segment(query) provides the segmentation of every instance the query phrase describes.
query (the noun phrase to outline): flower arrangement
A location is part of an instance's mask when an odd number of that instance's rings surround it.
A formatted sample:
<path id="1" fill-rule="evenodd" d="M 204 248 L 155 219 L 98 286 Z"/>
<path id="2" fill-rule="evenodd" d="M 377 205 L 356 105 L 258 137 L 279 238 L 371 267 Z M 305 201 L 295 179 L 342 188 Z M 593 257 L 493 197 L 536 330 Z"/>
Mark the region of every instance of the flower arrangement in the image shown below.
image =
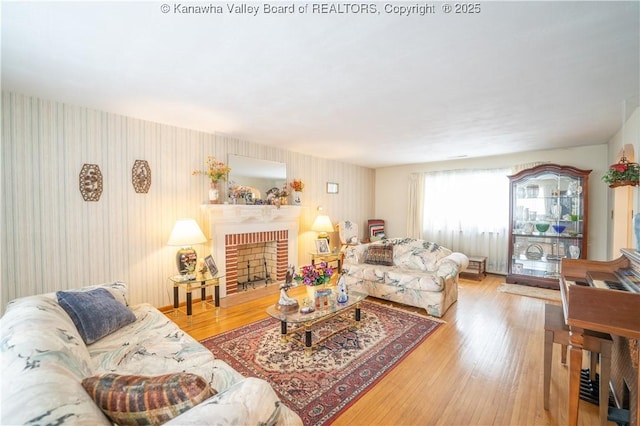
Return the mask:
<path id="1" fill-rule="evenodd" d="M 207 156 L 207 170 L 194 170 L 191 175 L 207 175 L 210 179 L 212 183 L 216 183 L 220 180 L 226 180 L 227 176 L 231 170 L 229 166 L 224 163 L 219 161 L 213 156 Z"/>
<path id="2" fill-rule="evenodd" d="M 619 162 L 610 166 L 607 172 L 602 178 L 603 181 L 607 183 L 612 187 L 623 185 L 629 185 L 634 186 L 638 185 L 640 178 L 640 165 L 637 163 L 632 163 L 628 161 L 624 155 L 623 155 Z"/>
<path id="3" fill-rule="evenodd" d="M 298 180 L 294 179 L 289 185 L 293 190 L 294 191 L 298 192 L 302 192 L 304 187 L 304 184 L 302 180 Z"/>
<path id="4" fill-rule="evenodd" d="M 328 266 L 327 262 L 323 261 L 318 264 L 305 266 L 301 267 L 299 273 L 296 273 L 293 278 L 299 283 L 303 283 L 308 286 L 317 286 L 328 283 L 334 271 L 333 267 Z"/>

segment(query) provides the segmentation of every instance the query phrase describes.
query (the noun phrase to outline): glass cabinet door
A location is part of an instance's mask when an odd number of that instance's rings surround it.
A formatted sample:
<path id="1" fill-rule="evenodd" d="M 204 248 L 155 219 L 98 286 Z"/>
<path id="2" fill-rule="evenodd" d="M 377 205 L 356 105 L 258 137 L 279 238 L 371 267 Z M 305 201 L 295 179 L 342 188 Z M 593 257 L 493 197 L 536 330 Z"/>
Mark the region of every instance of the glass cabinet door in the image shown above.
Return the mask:
<path id="1" fill-rule="evenodd" d="M 526 284 L 557 289 L 560 275 L 562 258 L 586 258 L 587 205 L 586 201 L 588 193 L 588 175 L 590 171 L 576 169 L 572 167 L 545 164 L 521 172 L 511 177 L 510 202 L 510 261 L 507 282 Z"/>

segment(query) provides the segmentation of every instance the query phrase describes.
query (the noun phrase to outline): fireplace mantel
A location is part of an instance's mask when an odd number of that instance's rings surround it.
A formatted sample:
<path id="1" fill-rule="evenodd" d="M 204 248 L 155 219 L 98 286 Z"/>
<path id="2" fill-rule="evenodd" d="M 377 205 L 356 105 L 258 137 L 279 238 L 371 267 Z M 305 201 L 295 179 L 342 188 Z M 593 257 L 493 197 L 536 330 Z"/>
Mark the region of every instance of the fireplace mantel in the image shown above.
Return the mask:
<path id="1" fill-rule="evenodd" d="M 285 205 L 278 208 L 272 205 L 239 205 L 217 204 L 204 204 L 203 208 L 211 219 L 218 223 L 253 223 L 276 222 L 288 221 L 293 220 L 297 222 L 300 215 L 301 207 Z"/>
<path id="2" fill-rule="evenodd" d="M 219 275 L 225 276 L 227 263 L 225 245 L 226 235 L 267 232 L 284 230 L 288 231 L 288 244 L 287 248 L 288 256 L 287 264 L 297 264 L 299 219 L 301 212 L 301 206 L 284 206 L 278 207 L 270 205 L 240 205 L 218 204 L 203 204 L 202 208 L 205 213 L 205 232 L 211 240 L 211 252 L 219 271 Z M 227 297 L 226 280 L 223 276 L 220 281 L 220 297 Z"/>

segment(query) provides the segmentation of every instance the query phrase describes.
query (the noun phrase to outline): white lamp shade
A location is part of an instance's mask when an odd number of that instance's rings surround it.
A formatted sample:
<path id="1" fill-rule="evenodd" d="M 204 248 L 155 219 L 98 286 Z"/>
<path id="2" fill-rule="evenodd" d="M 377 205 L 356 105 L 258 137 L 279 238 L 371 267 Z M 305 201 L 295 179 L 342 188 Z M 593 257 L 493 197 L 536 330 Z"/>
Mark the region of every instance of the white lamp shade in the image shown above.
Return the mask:
<path id="1" fill-rule="evenodd" d="M 326 215 L 318 215 L 315 220 L 311 228 L 312 231 L 321 232 L 323 233 L 334 232 L 334 228 L 329 217 Z"/>
<path id="2" fill-rule="evenodd" d="M 168 240 L 167 245 L 174 246 L 187 247 L 196 244 L 200 244 L 206 242 L 207 240 L 197 223 L 194 219 L 181 219 L 176 221 L 175 225 Z"/>

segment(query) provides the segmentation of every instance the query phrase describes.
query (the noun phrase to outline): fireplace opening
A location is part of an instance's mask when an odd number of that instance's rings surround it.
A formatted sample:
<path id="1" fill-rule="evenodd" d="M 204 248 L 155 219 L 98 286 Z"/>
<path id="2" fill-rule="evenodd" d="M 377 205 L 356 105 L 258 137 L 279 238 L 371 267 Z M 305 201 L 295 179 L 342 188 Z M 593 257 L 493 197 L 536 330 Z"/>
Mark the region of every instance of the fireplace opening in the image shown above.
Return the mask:
<path id="1" fill-rule="evenodd" d="M 226 291 L 227 295 L 268 286 L 269 284 L 278 283 L 284 280 L 288 265 L 288 230 L 273 231 L 239 234 L 229 234 L 225 235 L 226 281 Z"/>
<path id="2" fill-rule="evenodd" d="M 269 284 L 274 282 L 274 277 L 276 274 L 276 246 L 275 241 L 260 243 L 243 245 L 238 247 L 238 276 L 237 280 L 238 290 L 248 290 L 249 286 L 255 290 L 257 284 L 264 284 L 265 288 Z"/>

